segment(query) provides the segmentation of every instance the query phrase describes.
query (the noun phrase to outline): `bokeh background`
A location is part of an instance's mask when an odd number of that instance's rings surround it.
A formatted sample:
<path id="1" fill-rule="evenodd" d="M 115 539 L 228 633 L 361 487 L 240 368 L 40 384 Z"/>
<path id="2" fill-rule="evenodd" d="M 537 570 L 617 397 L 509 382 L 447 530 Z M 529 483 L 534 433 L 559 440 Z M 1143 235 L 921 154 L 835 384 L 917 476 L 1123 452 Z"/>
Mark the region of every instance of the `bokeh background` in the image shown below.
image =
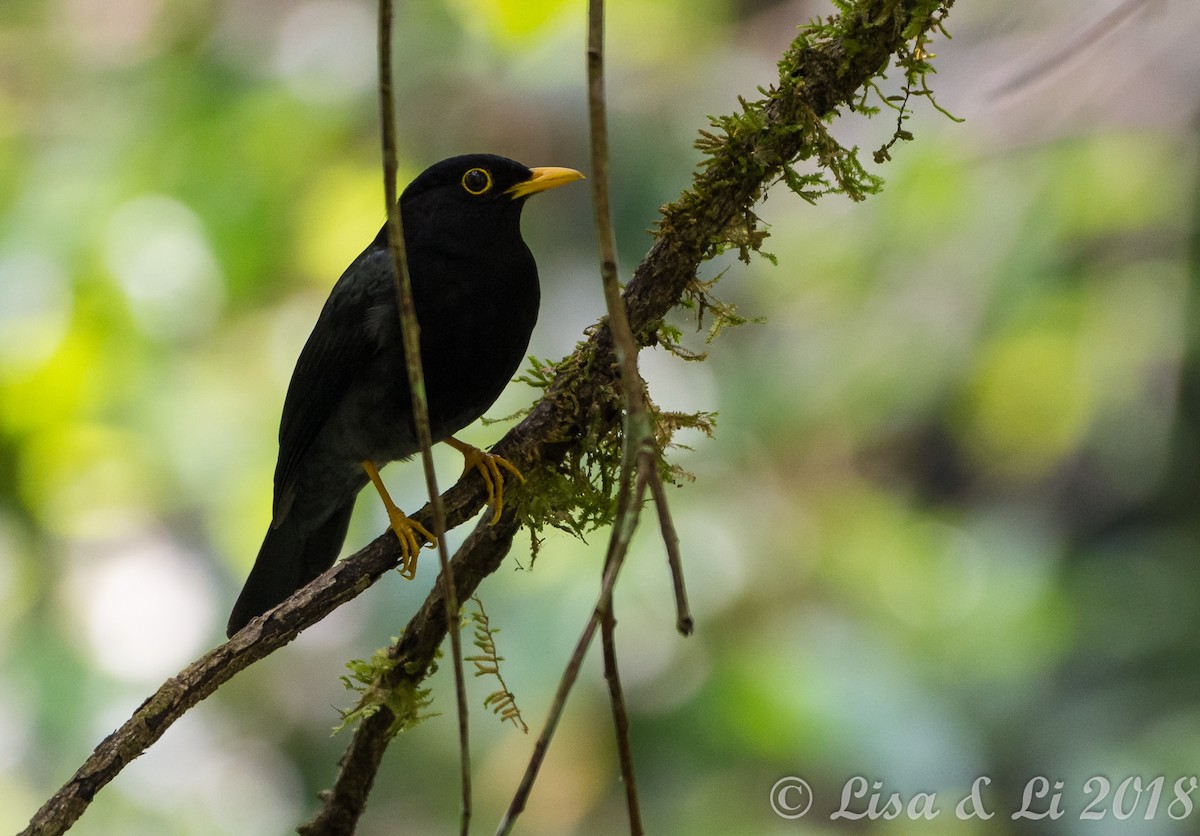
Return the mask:
<path id="1" fill-rule="evenodd" d="M 918 99 L 879 196 L 858 205 L 834 196 L 813 207 L 778 187 L 763 207 L 778 265 L 730 263 L 716 293 L 765 323 L 724 332 L 703 364 L 646 352 L 642 364 L 662 407 L 719 412 L 718 434 L 674 455 L 697 479 L 671 493 L 698 627 L 690 640 L 677 636 L 662 549 L 649 527 L 640 535 L 618 592 L 619 635 L 646 823 L 656 833 L 1193 833 L 1200 818 L 1170 819 L 1174 782 L 1200 773 L 1200 518 L 1200 344 L 1197 137 L 1200 7 L 1185 2 L 958 2 L 935 49 L 939 103 L 967 121 L 955 124 Z M 153 688 L 215 643 L 268 521 L 278 413 L 295 357 L 332 283 L 383 221 L 375 91 L 375 5 L 365 0 L 5 0 L 0 5 L 0 830 L 14 832 Z M 399 631 L 434 578 L 429 559 L 411 584 L 392 577 L 221 689 L 102 791 L 74 831 L 83 834 L 284 834 L 308 816 L 349 738 L 329 733 L 353 698 L 338 680 L 346 660 L 367 657 Z M 532 164 L 587 165 L 582 3 L 433 0 L 397 9 L 401 181 L 449 154 L 488 149 Z M 609 9 L 609 93 L 620 252 L 627 272 L 646 249 L 657 210 L 690 181 L 695 131 L 766 83 L 798 23 L 833 10 L 824 2 L 659 0 Z M 605 533 L 584 542 L 551 532 L 531 572 L 526 545 L 482 589 L 510 686 L 535 732 L 595 595 Z M 604 687 L 594 658 L 573 699 L 519 830 L 539 834 L 619 832 L 624 812 Z M 546 301 L 531 353 L 560 358 L 602 312 L 586 187 L 540 196 L 525 211 L 525 236 L 540 259 Z M 444 671 L 433 679 L 437 716 L 392 744 L 360 833 L 450 832 L 458 814 L 452 689 Z M 494 682 L 472 681 L 476 822 L 488 831 L 514 790 L 533 741 L 479 706 Z M 856 774 L 898 793 L 937 792 L 942 813 L 934 822 L 830 820 L 845 781 Z M 1064 781 L 1061 820 L 1012 822 L 1028 780 Z M 808 817 L 788 822 L 771 813 L 768 791 L 784 775 L 804 776 L 817 798 Z M 833 131 L 869 154 L 892 134 L 894 113 L 870 121 L 848 114 Z M 954 805 L 978 776 L 988 776 L 989 822 L 955 820 Z M 387 526 L 378 502 L 360 502 L 347 547 L 355 549 Z M 404 507 L 420 503 L 420 468 L 393 466 L 385 475 Z M 1127 791 L 1125 823 L 1111 812 L 1118 784 L 1165 778 L 1159 804 Z M 515 383 L 491 412 L 499 418 L 529 403 L 535 391 Z M 1098 822 L 1078 819 L 1099 791 L 1093 775 L 1112 782 Z M 472 428 L 467 437 L 488 445 L 504 425 Z M 438 456 L 445 484 L 459 467 L 453 453 Z"/>

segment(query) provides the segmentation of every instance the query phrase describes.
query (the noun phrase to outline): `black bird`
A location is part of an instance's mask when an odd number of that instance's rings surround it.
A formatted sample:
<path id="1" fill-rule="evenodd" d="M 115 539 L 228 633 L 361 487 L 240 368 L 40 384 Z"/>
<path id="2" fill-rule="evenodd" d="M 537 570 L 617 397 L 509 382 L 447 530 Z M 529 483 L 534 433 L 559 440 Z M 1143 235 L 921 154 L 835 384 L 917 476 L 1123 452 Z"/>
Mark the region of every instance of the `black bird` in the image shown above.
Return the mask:
<path id="1" fill-rule="evenodd" d="M 433 537 L 394 506 L 378 478 L 377 467 L 418 453 L 386 225 L 337 281 L 298 359 L 282 409 L 272 522 L 226 628 L 229 637 L 332 566 L 342 546 L 357 493 L 371 480 L 379 490 L 404 553 L 404 575 L 413 576 L 418 548 L 414 529 L 431 541 Z M 520 214 L 528 196 L 584 177 L 567 168 L 530 168 L 501 156 L 477 154 L 449 158 L 428 168 L 405 189 L 399 200 L 417 318 L 432 437 L 455 447 L 483 474 L 498 518 L 502 497 L 501 466 L 520 476 L 508 462 L 450 437 L 477 419 L 496 399 L 523 361 L 538 312 L 540 292 L 535 261 L 520 233 Z"/>

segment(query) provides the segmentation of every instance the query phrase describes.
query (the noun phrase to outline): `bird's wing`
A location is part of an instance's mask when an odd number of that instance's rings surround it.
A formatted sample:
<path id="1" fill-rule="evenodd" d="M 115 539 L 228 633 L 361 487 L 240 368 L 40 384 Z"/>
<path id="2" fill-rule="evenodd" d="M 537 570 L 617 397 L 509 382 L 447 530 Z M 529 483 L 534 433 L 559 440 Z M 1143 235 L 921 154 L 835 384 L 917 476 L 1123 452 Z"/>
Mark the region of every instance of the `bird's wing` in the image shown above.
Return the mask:
<path id="1" fill-rule="evenodd" d="M 386 262 L 370 247 L 346 271 L 335 286 L 299 356 L 285 399 L 279 433 L 279 456 L 275 473 L 274 524 L 278 524 L 290 506 L 299 469 L 315 438 L 338 407 L 357 374 L 379 348 L 376 330 L 368 321 L 377 304 L 373 298 L 380 287 L 390 288 L 391 281 Z"/>

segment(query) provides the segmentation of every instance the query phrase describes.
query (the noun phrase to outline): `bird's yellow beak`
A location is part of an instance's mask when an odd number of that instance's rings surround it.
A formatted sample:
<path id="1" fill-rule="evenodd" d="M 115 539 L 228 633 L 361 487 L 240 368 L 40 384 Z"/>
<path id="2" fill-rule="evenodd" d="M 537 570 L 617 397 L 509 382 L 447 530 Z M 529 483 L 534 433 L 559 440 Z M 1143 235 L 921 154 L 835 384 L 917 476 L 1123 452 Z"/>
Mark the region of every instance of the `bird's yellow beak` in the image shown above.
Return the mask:
<path id="1" fill-rule="evenodd" d="M 584 178 L 582 173 L 574 169 L 559 167 L 536 167 L 531 169 L 532 173 L 531 177 L 512 186 L 505 192 L 515 199 L 557 187 Z"/>

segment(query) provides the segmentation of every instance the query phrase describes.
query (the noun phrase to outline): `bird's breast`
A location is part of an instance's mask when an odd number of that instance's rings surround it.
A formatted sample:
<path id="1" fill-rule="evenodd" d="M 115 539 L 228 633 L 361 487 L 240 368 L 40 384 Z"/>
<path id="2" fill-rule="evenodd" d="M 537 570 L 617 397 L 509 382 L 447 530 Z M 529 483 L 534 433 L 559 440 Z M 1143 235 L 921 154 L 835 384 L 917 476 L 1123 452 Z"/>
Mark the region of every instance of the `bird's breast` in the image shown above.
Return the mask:
<path id="1" fill-rule="evenodd" d="M 449 435 L 480 417 L 492 404 L 522 364 L 537 317 L 540 299 L 536 268 L 531 258 L 514 263 L 477 264 L 473 270 L 455 271 L 453 275 L 472 277 L 464 281 L 448 281 L 432 289 L 433 301 L 424 309 L 418 307 L 423 363 L 435 437 Z"/>
<path id="2" fill-rule="evenodd" d="M 421 357 L 433 440 L 446 438 L 482 416 L 521 367 L 537 317 L 540 297 L 536 268 L 531 258 L 498 263 L 424 256 L 415 259 L 412 280 L 420 333 Z M 394 297 L 389 294 L 380 302 L 389 308 L 375 313 L 376 351 L 358 377 L 366 384 L 353 387 L 339 413 L 343 442 L 379 463 L 408 457 L 418 450 L 401 332 Z"/>

